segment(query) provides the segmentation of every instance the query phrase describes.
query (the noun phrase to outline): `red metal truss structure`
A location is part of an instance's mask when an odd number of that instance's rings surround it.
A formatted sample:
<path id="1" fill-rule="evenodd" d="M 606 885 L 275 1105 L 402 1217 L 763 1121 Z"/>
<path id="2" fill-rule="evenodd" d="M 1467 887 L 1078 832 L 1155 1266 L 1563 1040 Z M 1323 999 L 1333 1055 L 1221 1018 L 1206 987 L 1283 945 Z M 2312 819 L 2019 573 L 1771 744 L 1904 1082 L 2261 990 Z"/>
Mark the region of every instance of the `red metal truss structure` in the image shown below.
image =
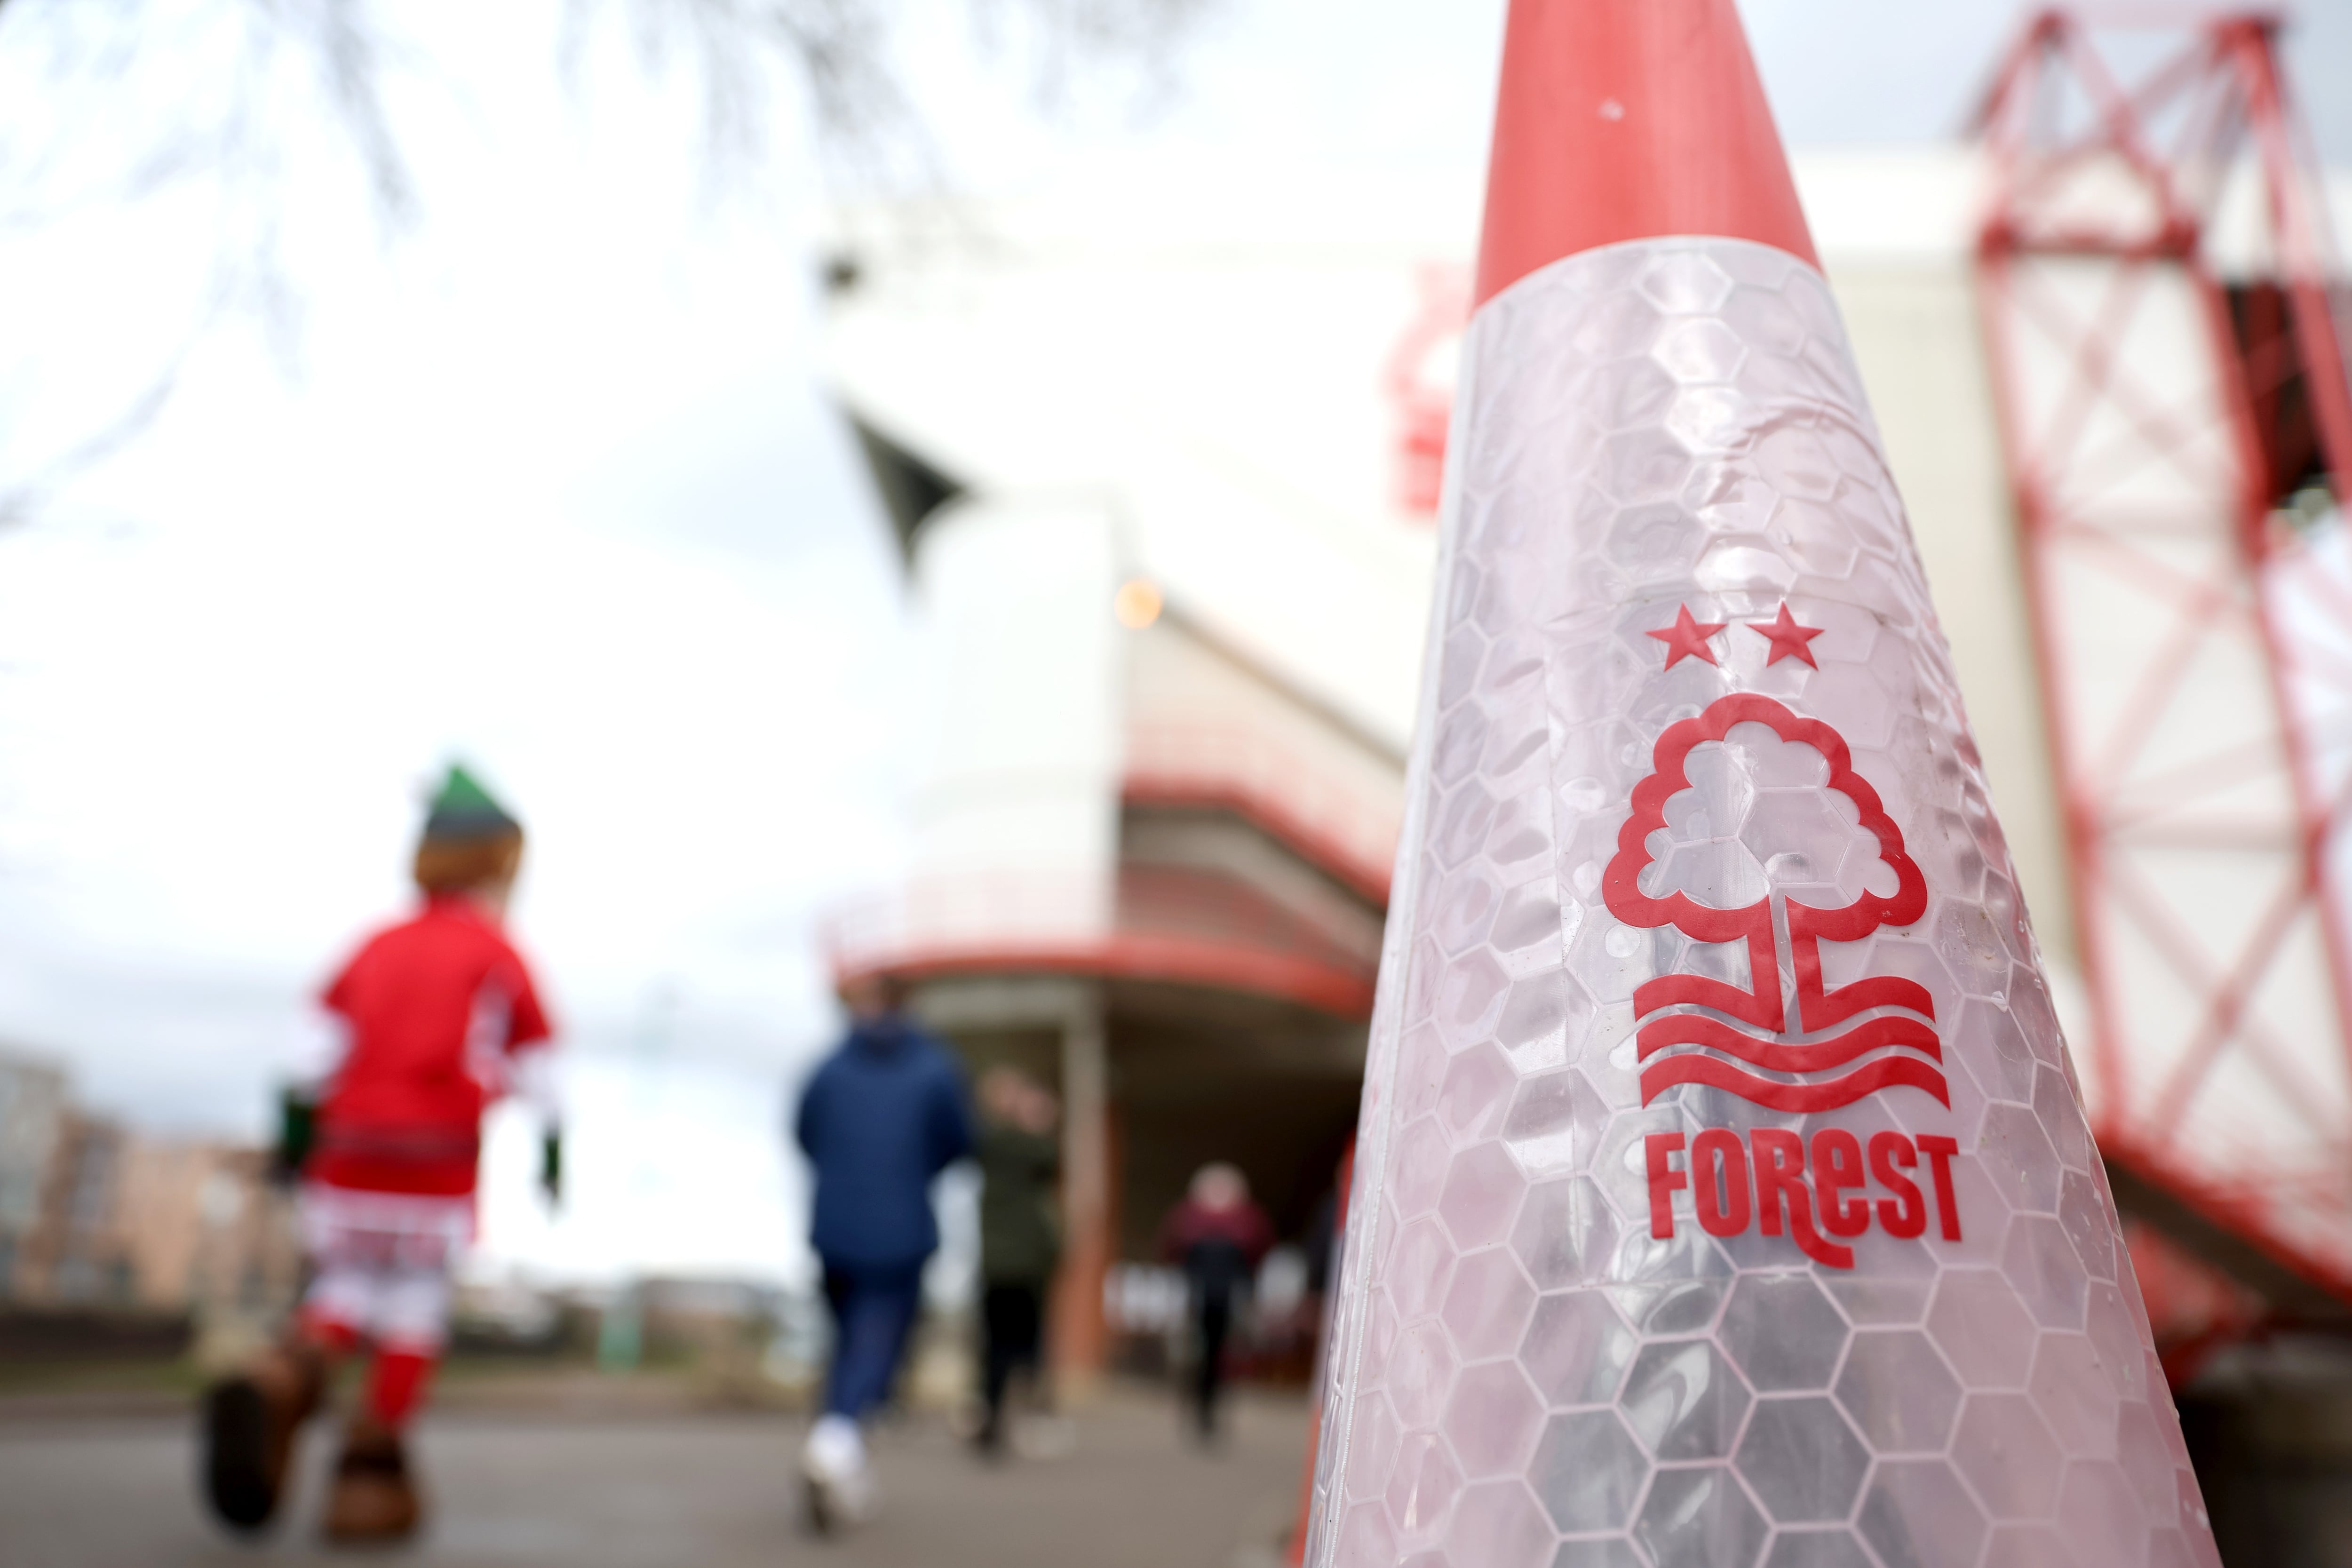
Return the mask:
<path id="1" fill-rule="evenodd" d="M 1981 308 L 2012 483 L 2075 904 L 2075 943 L 2089 993 L 2090 1037 L 2074 1041 L 2094 1124 L 2123 1205 L 2292 1315 L 2336 1315 L 2352 1297 L 2352 1004 L 2339 896 L 2347 799 L 2335 735 L 2352 675 L 2324 631 L 2352 617 L 2316 552 L 2352 478 L 2352 392 L 2342 356 L 2337 282 L 2316 175 L 2285 96 L 2270 15 L 2095 22 L 2055 10 L 2036 17 L 2003 63 L 1980 120 L 1992 184 L 1978 261 Z"/>

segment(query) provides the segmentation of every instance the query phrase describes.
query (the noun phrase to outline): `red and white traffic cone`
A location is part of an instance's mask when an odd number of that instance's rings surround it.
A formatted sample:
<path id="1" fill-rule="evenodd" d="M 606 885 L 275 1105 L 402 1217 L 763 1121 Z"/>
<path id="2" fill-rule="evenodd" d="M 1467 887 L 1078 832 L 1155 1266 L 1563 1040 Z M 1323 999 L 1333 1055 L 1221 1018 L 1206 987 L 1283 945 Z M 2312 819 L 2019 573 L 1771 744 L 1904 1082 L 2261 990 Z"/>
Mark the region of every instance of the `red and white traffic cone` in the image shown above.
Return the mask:
<path id="1" fill-rule="evenodd" d="M 1355 1568 L 1447 1562 L 1460 1568 L 2213 1563 L 2217 1559 L 1923 574 L 1731 0 L 1513 0 L 1474 315 L 1464 349 L 1425 689 L 1372 1041 L 1308 1562 Z"/>

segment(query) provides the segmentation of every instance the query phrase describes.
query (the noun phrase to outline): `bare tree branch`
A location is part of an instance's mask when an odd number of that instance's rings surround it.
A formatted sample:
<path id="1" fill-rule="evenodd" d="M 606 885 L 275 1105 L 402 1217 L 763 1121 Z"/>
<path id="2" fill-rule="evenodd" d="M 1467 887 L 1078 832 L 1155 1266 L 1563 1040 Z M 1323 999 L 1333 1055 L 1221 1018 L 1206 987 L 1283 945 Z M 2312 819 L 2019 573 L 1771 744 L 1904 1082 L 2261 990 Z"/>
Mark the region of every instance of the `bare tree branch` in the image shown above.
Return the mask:
<path id="1" fill-rule="evenodd" d="M 99 7 L 79 0 L 7 0 L 0 9 L 0 50 L 47 89 L 0 135 L 0 238 L 21 238 L 81 216 L 163 199 L 199 186 L 210 189 L 213 233 L 193 321 L 153 376 L 88 437 L 53 454 L 0 451 L 0 527 L 27 520 L 70 480 L 128 447 L 161 418 L 197 344 L 228 316 L 254 320 L 282 365 L 292 374 L 300 342 L 300 304 L 282 255 L 290 151 L 324 132 L 341 138 L 387 237 L 406 229 L 417 216 L 418 200 L 385 103 L 385 78 L 415 58 L 377 24 L 366 0 L 153 0 Z"/>
<path id="2" fill-rule="evenodd" d="M 887 60 L 891 0 L 568 0 L 563 54 L 574 60 L 603 15 L 618 11 L 644 68 L 657 77 L 680 63 L 694 75 L 702 103 L 706 152 L 713 174 L 722 178 L 757 163 L 770 148 L 778 68 L 795 74 L 806 89 L 823 153 L 832 161 L 865 165 L 885 159 L 916 132 L 914 115 Z"/>
<path id="3" fill-rule="evenodd" d="M 430 62 L 394 34 L 377 0 L 0 0 L 0 66 L 44 89 L 0 137 L 0 239 L 23 236 L 89 211 L 154 200 L 207 183 L 215 191 L 216 231 L 199 320 L 160 374 L 89 438 L 9 479 L 10 456 L 0 446 L 0 528 L 31 515 L 68 480 L 130 446 L 163 415 L 194 345 L 226 316 L 250 316 L 291 375 L 300 345 L 299 295 L 287 273 L 283 248 L 291 155 L 328 129 L 360 177 L 387 240 L 414 225 L 423 204 L 398 133 L 386 89 L 396 75 L 429 75 Z M 568 0 L 559 56 L 573 64 L 601 16 L 617 12 L 649 74 L 683 63 L 698 86 L 709 167 L 718 178 L 757 164 L 773 144 L 779 87 L 793 77 L 803 85 L 825 162 L 859 183 L 937 188 L 943 183 L 927 128 L 894 71 L 889 49 L 900 0 Z M 972 23 L 986 31 L 1019 19 L 1041 43 L 1034 87 L 1042 102 L 1057 103 L 1080 68 L 1112 63 L 1139 66 L 1148 82 L 1165 86 L 1171 47 L 1218 0 L 966 0 Z"/>
<path id="4" fill-rule="evenodd" d="M 33 521 L 57 489 L 124 449 L 146 434 L 162 414 L 177 387 L 187 356 L 184 350 L 147 388 L 101 429 L 27 475 L 0 489 L 0 530 Z"/>

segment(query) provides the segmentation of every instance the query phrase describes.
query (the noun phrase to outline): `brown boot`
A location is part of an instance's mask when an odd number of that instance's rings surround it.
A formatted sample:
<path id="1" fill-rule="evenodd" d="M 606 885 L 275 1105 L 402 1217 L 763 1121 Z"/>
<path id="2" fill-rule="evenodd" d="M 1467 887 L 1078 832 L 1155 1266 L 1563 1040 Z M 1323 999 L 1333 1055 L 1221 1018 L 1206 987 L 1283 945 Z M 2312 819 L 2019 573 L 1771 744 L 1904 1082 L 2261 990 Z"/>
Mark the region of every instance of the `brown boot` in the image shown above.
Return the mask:
<path id="1" fill-rule="evenodd" d="M 264 1353 L 243 1372 L 214 1385 L 205 1395 L 203 1410 L 205 1484 L 208 1500 L 221 1521 L 238 1530 L 259 1530 L 274 1517 L 283 1495 L 290 1459 L 301 1426 L 319 1406 L 325 1381 L 325 1360 L 314 1347 L 292 1340 Z"/>
<path id="2" fill-rule="evenodd" d="M 337 1466 L 322 1528 L 328 1541 L 344 1544 L 387 1543 L 405 1539 L 415 1531 L 421 1516 L 421 1500 L 413 1484 L 400 1435 L 364 1412 L 352 1419 Z"/>

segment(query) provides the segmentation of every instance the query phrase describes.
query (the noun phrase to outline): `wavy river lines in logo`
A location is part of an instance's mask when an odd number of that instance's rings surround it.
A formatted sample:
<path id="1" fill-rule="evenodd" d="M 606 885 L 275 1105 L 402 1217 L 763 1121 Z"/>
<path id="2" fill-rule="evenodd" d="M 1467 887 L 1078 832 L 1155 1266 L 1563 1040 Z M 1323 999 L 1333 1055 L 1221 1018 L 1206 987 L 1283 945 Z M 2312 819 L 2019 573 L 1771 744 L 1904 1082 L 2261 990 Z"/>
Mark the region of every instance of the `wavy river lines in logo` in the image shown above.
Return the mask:
<path id="1" fill-rule="evenodd" d="M 1724 696 L 1660 734 L 1602 879 L 1605 906 L 1624 926 L 1684 934 L 1683 963 L 1736 972 L 1743 952 L 1748 983 L 1685 970 L 1652 977 L 1633 991 L 1639 1082 L 1644 1105 L 1686 1084 L 1707 1087 L 1773 1112 L 1799 1115 L 1834 1110 L 1881 1092 L 1919 1091 L 1949 1107 L 1933 999 L 1924 985 L 1902 976 L 1864 974 L 1833 984 L 1825 975 L 1823 945 L 1860 942 L 1883 927 L 1908 927 L 1925 916 L 1928 889 L 1875 788 L 1855 770 L 1848 743 L 1833 726 L 1758 693 Z M 1654 1237 L 1674 1236 L 1673 1194 L 1690 1190 L 1697 1221 L 1709 1235 L 1785 1234 L 1810 1258 L 1831 1268 L 1853 1268 L 1851 1240 L 1876 1224 L 1896 1238 L 1918 1237 L 1927 1228 L 1931 1192 L 1941 1236 L 1961 1237 L 1951 1166 L 1956 1139 L 1879 1130 L 1866 1142 L 1849 1129 L 1759 1127 L 1651 1134 L 1645 1141 Z M 1709 644 L 1727 626 L 1696 621 L 1685 606 L 1672 626 L 1648 634 L 1666 645 L 1666 668 L 1687 657 L 1716 662 Z M 1798 626 L 1784 604 L 1776 621 L 1751 626 L 1773 642 L 1770 662 L 1792 656 L 1810 665 L 1816 629 Z"/>

